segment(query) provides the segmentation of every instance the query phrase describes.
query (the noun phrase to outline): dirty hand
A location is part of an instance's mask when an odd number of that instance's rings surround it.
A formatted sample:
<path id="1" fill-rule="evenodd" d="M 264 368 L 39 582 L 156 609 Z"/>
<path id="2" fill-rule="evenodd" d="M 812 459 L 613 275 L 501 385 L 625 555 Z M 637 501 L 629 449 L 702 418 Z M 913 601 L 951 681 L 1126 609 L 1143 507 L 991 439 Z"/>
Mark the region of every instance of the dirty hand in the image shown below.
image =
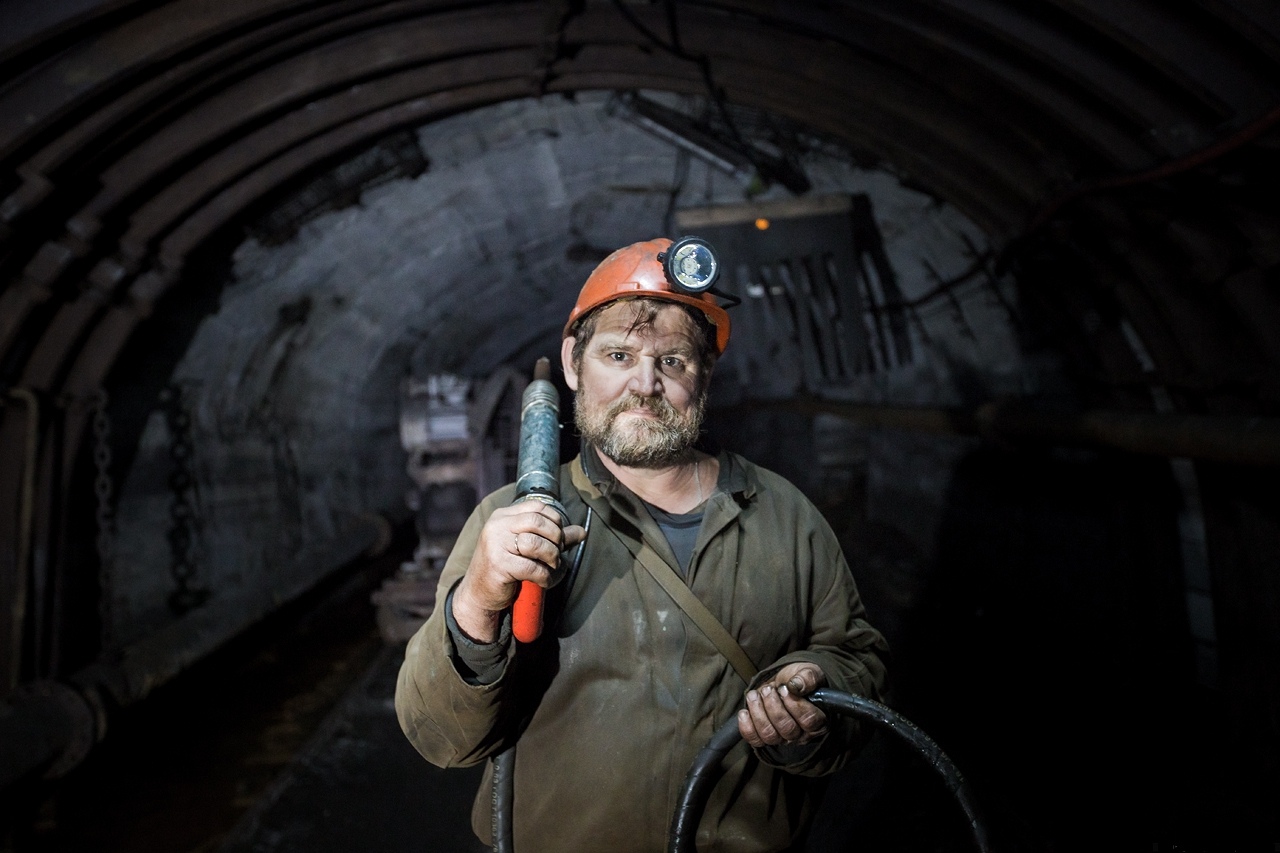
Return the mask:
<path id="1" fill-rule="evenodd" d="M 497 638 L 503 611 L 510 607 L 518 595 L 521 581 L 529 580 L 545 588 L 552 585 L 554 571 L 558 565 L 561 551 L 575 545 L 585 537 L 585 529 L 577 525 L 561 526 L 559 512 L 541 501 L 527 500 L 494 511 L 482 529 L 469 566 L 453 597 L 453 615 L 462 631 L 478 642 L 491 642 Z"/>
<path id="2" fill-rule="evenodd" d="M 806 743 L 826 733 L 826 716 L 819 708 L 803 698 L 826 684 L 825 675 L 817 665 L 806 662 L 797 662 L 784 667 L 770 680 L 747 692 L 746 697 L 747 707 L 738 713 L 738 727 L 743 739 L 754 748 L 787 744 L 797 745 Z"/>

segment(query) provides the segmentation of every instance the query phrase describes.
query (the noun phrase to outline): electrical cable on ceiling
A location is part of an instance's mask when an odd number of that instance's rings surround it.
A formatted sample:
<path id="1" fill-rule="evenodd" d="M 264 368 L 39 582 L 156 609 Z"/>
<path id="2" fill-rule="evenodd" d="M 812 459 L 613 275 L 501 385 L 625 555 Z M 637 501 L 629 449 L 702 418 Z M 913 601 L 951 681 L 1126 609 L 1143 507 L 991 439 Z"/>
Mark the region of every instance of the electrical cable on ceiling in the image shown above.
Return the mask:
<path id="1" fill-rule="evenodd" d="M 680 41 L 678 21 L 673 0 L 668 0 L 664 3 L 670 34 L 671 43 L 667 43 L 642 22 L 627 6 L 624 0 L 613 0 L 613 4 L 631 25 L 657 47 L 680 59 L 694 63 L 699 69 L 710 99 L 743 155 L 749 160 L 758 174 L 764 174 L 767 170 L 762 168 L 754 147 L 747 142 L 738 129 L 729 111 L 723 95 L 715 83 L 709 59 L 705 54 L 696 56 L 685 51 Z"/>

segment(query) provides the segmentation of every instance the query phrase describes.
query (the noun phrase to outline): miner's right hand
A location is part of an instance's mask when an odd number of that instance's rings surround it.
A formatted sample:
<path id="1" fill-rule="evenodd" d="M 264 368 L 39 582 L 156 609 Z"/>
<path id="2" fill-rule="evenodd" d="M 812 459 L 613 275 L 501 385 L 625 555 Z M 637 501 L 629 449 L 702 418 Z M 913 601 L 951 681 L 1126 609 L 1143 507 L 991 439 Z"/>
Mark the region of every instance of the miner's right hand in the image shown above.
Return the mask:
<path id="1" fill-rule="evenodd" d="M 561 552 L 579 543 L 585 537 L 586 529 L 577 525 L 562 526 L 558 511 L 539 500 L 526 500 L 494 511 L 481 531 L 476 548 L 466 572 L 454 593 L 452 601 L 454 619 L 465 634 L 476 642 L 489 643 L 497 640 L 503 612 L 516 600 L 522 580 L 530 580 L 545 589 L 553 584 Z"/>

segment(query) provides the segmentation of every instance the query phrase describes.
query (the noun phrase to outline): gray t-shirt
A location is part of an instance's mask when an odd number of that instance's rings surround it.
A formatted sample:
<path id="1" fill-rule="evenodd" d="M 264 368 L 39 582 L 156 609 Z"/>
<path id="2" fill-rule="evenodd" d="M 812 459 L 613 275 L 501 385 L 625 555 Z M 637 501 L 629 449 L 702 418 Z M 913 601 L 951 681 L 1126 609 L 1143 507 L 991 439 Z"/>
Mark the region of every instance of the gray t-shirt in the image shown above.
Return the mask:
<path id="1" fill-rule="evenodd" d="M 661 529 L 678 561 L 681 574 L 686 576 L 705 510 L 705 503 L 700 505 L 691 512 L 681 514 L 669 513 L 647 502 L 643 502 L 650 515 Z"/>

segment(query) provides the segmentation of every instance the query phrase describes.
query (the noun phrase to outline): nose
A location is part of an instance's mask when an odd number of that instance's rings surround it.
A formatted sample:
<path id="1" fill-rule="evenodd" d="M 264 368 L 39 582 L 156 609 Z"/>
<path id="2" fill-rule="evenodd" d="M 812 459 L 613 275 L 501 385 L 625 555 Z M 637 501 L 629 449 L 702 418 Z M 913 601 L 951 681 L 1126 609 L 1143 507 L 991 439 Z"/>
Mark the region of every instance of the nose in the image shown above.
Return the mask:
<path id="1" fill-rule="evenodd" d="M 651 397 L 660 395 L 662 390 L 660 374 L 657 369 L 657 362 L 655 358 L 640 357 L 629 381 L 629 390 L 639 396 Z"/>

